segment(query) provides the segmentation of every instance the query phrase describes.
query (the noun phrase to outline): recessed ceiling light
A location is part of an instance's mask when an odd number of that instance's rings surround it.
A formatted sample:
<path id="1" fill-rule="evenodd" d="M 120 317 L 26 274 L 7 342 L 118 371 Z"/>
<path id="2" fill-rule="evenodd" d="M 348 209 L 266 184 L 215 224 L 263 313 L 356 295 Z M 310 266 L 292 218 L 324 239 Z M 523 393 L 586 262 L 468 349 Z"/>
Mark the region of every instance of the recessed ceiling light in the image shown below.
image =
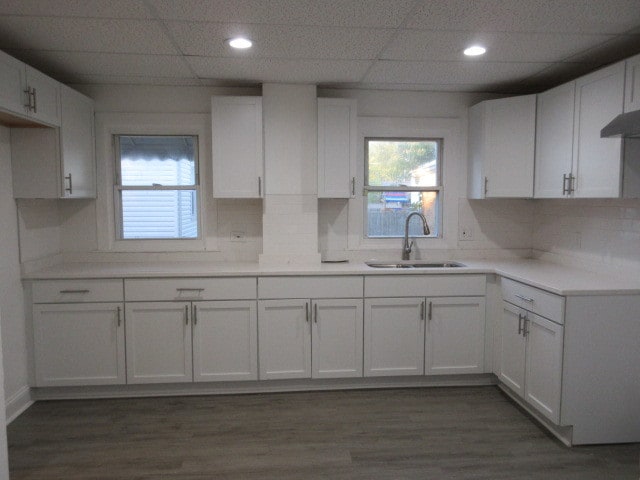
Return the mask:
<path id="1" fill-rule="evenodd" d="M 486 52 L 486 48 L 483 47 L 479 45 L 474 45 L 467 48 L 463 51 L 464 54 L 468 56 L 476 56 L 484 54 Z"/>
<path id="2" fill-rule="evenodd" d="M 242 37 L 236 37 L 234 38 L 228 39 L 227 42 L 232 48 L 239 49 L 246 49 L 251 48 L 252 44 L 252 41 L 246 38 Z"/>

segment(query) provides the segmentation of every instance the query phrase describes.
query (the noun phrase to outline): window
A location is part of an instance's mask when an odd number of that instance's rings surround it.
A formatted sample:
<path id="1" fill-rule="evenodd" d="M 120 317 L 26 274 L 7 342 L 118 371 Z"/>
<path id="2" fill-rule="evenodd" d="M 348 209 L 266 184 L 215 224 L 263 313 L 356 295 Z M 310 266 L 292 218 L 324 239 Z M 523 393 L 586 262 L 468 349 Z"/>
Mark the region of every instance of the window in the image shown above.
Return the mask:
<path id="1" fill-rule="evenodd" d="M 413 212 L 419 212 L 425 215 L 431 230 L 429 237 L 439 237 L 442 187 L 441 161 L 442 139 L 425 139 L 403 138 L 399 139 L 381 138 L 365 138 L 365 236 L 371 238 L 384 238 L 403 237 L 406 217 Z M 416 221 L 410 224 L 410 236 L 423 237 L 422 222 Z"/>
<path id="2" fill-rule="evenodd" d="M 116 218 L 120 239 L 195 239 L 199 237 L 198 207 L 199 190 L 197 147 L 197 136 L 161 135 L 134 136 L 130 135 L 116 135 L 116 180 L 114 196 L 116 204 Z"/>

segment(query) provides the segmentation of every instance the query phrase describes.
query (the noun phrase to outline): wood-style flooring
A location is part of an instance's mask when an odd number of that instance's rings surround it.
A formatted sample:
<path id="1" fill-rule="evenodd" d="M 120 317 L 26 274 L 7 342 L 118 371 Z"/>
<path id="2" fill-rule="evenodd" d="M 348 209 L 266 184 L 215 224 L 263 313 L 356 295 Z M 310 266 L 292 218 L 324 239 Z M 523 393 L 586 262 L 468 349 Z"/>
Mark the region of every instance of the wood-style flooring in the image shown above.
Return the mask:
<path id="1" fill-rule="evenodd" d="M 304 479 L 396 479 L 452 479 L 639 480 L 640 444 L 567 448 L 551 437 L 495 387 L 466 387 L 290 393 L 216 396 L 38 402 L 8 427 L 11 480 L 39 479 L 106 480 Z"/>

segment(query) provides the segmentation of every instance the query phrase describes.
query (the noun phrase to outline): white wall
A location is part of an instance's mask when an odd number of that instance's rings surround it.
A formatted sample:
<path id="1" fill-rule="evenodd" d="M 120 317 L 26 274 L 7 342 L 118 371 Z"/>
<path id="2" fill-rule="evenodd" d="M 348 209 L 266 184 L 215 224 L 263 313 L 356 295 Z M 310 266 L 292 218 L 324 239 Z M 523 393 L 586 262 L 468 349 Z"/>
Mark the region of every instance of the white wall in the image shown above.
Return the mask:
<path id="1" fill-rule="evenodd" d="M 12 408 L 19 409 L 18 403 L 28 394 L 28 368 L 26 340 L 26 326 L 23 291 L 21 281 L 16 204 L 13 198 L 11 167 L 10 130 L 0 126 L 0 204 L 0 308 L 2 312 L 1 326 L 2 336 L 2 353 L 4 365 L 4 386 L 6 401 L 10 416 L 13 412 Z"/>
<path id="2" fill-rule="evenodd" d="M 539 200 L 535 202 L 533 247 L 541 252 L 568 258 L 583 263 L 635 269 L 640 269 L 640 199 L 609 199 L 597 200 L 569 199 L 567 200 Z"/>

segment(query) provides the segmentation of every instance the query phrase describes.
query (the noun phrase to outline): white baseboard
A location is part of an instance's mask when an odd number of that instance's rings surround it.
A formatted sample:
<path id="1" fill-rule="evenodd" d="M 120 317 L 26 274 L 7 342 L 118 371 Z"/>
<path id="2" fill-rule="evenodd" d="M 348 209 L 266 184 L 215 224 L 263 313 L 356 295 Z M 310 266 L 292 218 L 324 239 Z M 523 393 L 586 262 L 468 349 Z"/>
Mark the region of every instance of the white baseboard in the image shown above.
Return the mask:
<path id="1" fill-rule="evenodd" d="M 427 387 L 468 386 L 479 386 L 494 385 L 496 382 L 494 374 L 474 374 L 472 375 L 450 375 L 415 377 L 389 377 L 313 380 L 282 380 L 204 383 L 102 386 L 88 387 L 52 387 L 31 389 L 35 400 L 86 399 L 167 396 L 240 394 L 334 390 Z"/>
<path id="2" fill-rule="evenodd" d="M 5 407 L 6 413 L 6 424 L 8 425 L 33 404 L 34 400 L 32 396 L 31 388 L 28 386 L 23 386 L 20 390 L 10 397 L 6 399 Z"/>

